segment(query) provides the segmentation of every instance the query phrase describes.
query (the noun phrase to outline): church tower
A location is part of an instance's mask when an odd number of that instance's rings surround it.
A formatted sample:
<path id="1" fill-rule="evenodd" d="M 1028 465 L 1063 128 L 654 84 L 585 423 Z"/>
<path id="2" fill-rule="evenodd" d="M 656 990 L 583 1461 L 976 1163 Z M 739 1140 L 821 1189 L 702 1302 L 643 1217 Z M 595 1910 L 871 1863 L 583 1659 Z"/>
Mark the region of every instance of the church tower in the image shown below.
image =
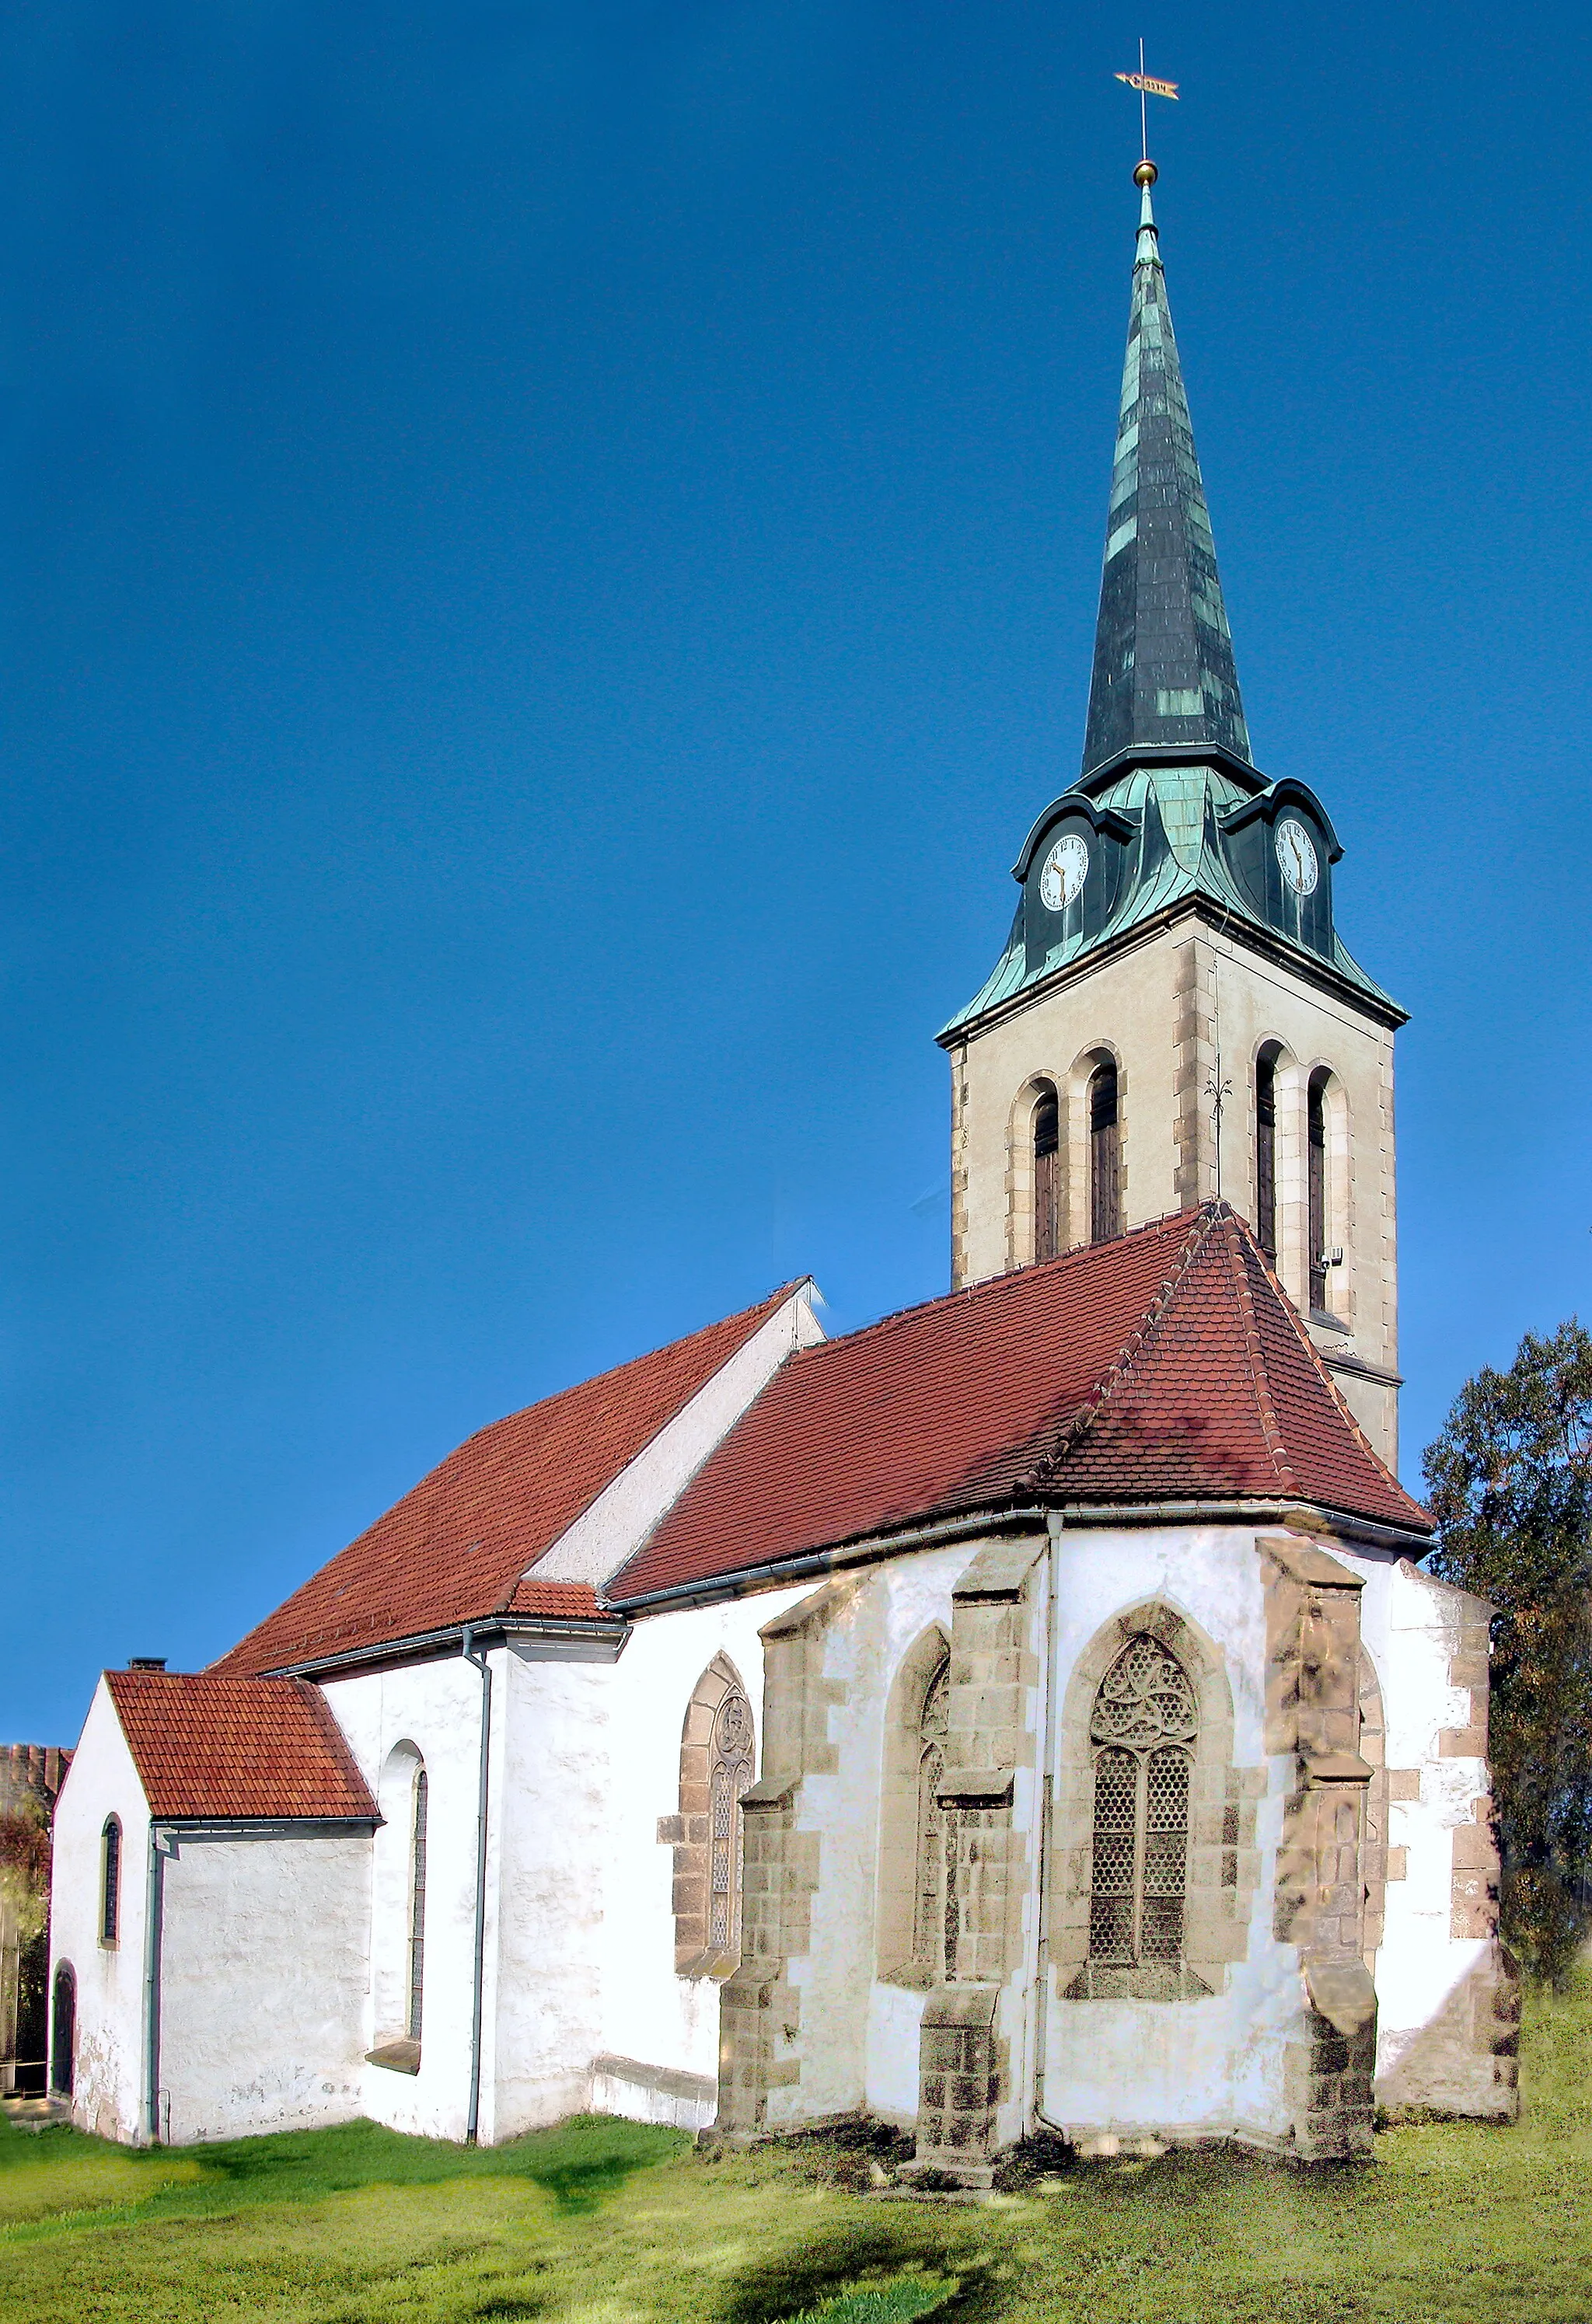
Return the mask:
<path id="1" fill-rule="evenodd" d="M 1248 1219 L 1356 1418 L 1390 1466 L 1397 1451 L 1393 1035 L 1407 1015 L 1362 972 L 1337 937 L 1332 872 L 1342 853 L 1325 807 L 1300 780 L 1271 780 L 1254 767 L 1151 204 L 1154 163 L 1136 169 L 1142 200 L 1082 771 L 1032 826 L 1013 871 L 1022 892 L 1004 954 L 972 1003 L 940 1034 L 952 1070 L 953 1284 L 967 1285 L 1220 1196 Z"/>

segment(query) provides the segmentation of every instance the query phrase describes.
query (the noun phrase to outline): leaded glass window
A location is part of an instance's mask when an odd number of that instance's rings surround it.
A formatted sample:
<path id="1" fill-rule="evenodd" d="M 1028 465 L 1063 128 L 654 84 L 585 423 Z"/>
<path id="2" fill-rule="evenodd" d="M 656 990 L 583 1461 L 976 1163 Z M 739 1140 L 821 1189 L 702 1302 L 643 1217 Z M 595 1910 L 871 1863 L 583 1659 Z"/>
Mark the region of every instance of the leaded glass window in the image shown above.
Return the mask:
<path id="1" fill-rule="evenodd" d="M 709 1946 L 716 1953 L 727 1953 L 738 1946 L 741 1848 L 740 1798 L 752 1783 L 754 1735 L 750 1707 L 745 1697 L 732 1691 L 721 1702 L 714 1723 L 709 1794 L 711 1825 L 710 1858 Z"/>
<path id="2" fill-rule="evenodd" d="M 1141 1635 L 1119 1655 L 1098 1689 L 1090 1724 L 1095 1756 L 1095 1805 L 1089 1956 L 1104 1965 L 1177 1964 L 1182 1957 L 1192 1748 L 1198 1733 L 1198 1712 L 1191 1683 L 1175 1657 L 1154 1639 Z"/>
<path id="3" fill-rule="evenodd" d="M 920 1721 L 916 1886 L 914 1896 L 913 1961 L 921 1967 L 934 1972 L 943 1959 L 946 1939 L 944 1907 L 946 1818 L 937 1797 L 944 1775 L 944 1748 L 948 1728 L 948 1661 L 940 1665 L 926 1692 Z"/>

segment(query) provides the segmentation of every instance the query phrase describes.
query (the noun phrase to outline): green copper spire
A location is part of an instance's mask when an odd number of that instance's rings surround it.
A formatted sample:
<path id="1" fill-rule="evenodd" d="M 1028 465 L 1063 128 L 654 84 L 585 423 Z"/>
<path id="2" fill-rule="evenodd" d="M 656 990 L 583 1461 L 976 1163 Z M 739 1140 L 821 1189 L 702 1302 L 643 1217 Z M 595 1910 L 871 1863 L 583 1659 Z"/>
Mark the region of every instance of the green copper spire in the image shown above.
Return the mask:
<path id="1" fill-rule="evenodd" d="M 1247 762 L 1250 751 L 1209 521 L 1173 331 L 1151 198 L 1156 166 L 1146 159 L 1134 171 L 1143 196 L 1083 762 L 1084 774 L 1137 746 L 1218 745 Z"/>

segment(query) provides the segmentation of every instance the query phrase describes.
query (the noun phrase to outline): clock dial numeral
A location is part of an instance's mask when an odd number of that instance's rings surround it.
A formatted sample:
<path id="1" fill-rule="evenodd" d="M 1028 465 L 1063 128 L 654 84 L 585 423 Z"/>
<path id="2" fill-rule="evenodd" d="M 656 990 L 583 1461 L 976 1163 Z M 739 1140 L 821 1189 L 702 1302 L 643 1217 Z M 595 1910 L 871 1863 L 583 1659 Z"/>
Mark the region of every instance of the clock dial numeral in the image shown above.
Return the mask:
<path id="1" fill-rule="evenodd" d="M 1316 848 L 1309 832 L 1300 821 L 1289 817 L 1276 825 L 1274 843 L 1279 866 L 1286 884 L 1300 897 L 1309 896 L 1317 887 L 1319 876 L 1319 866 Z"/>
<path id="2" fill-rule="evenodd" d="M 1088 873 L 1089 858 L 1088 846 L 1082 837 L 1072 833 L 1057 841 L 1050 850 L 1041 870 L 1039 885 L 1041 899 L 1048 910 L 1060 913 L 1072 904 L 1082 891 Z"/>

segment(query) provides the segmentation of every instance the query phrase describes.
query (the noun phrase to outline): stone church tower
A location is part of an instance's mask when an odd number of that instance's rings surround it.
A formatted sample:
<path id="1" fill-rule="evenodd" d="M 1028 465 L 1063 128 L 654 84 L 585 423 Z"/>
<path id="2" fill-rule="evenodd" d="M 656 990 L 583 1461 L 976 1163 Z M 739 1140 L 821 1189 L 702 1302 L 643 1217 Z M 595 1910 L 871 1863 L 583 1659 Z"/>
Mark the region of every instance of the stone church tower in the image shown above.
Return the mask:
<path id="1" fill-rule="evenodd" d="M 1005 952 L 976 998 L 939 1036 L 952 1069 L 953 1284 L 960 1287 L 1221 1195 L 1246 1216 L 1369 1441 L 1391 1467 L 1398 1458 L 1393 1036 L 1406 1014 L 1359 969 L 1337 934 L 1331 873 L 1342 853 L 1325 807 L 1301 781 L 1269 779 L 1254 766 L 1150 201 L 1155 164 L 1137 169 L 1142 201 L 1082 772 L 1033 824 L 1013 869 L 1022 892 Z"/>

